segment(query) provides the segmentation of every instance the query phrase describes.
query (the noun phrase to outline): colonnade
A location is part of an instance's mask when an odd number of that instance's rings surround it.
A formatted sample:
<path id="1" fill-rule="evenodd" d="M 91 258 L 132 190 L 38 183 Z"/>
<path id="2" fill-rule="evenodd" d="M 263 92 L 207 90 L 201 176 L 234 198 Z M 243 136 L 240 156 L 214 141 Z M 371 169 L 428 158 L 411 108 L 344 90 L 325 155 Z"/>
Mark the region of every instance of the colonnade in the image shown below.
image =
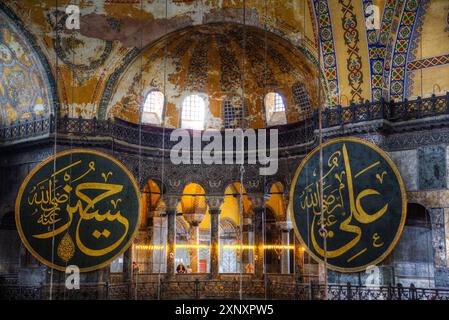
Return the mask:
<path id="1" fill-rule="evenodd" d="M 159 206 L 156 211 L 149 212 L 146 224 L 146 236 L 145 242 L 151 244 L 162 244 L 163 248 L 157 252 L 153 252 L 147 256 L 148 263 L 157 265 L 157 271 L 153 267 L 151 272 L 165 272 L 167 276 L 174 276 L 176 272 L 175 260 L 176 250 L 176 218 L 178 214 L 178 205 L 181 200 L 181 196 L 164 194 L 159 202 L 164 204 Z M 264 233 L 266 209 L 264 194 L 247 194 L 252 204 L 250 212 L 241 217 L 240 235 L 241 239 L 235 247 L 241 263 L 239 273 L 253 273 L 257 277 L 262 277 L 267 271 L 264 250 L 267 243 Z M 220 264 L 219 254 L 220 246 L 220 221 L 221 207 L 224 201 L 224 195 L 205 195 L 210 217 L 210 254 L 209 258 L 210 264 L 209 274 L 211 278 L 219 276 Z M 283 221 L 276 221 L 276 227 L 280 233 L 280 243 L 276 244 L 283 248 L 279 250 L 280 268 L 280 273 L 285 274 L 295 273 L 302 270 L 302 258 L 294 259 L 296 265 L 292 268 L 290 251 L 295 250 L 294 256 L 302 253 L 291 243 L 292 225 L 286 217 Z M 198 248 L 194 246 L 199 244 L 199 227 L 200 219 L 196 220 L 189 217 L 190 230 L 189 245 L 190 265 L 193 274 L 199 272 L 198 263 L 199 257 Z M 131 272 L 130 266 L 134 260 L 129 250 L 124 256 L 124 273 Z M 250 264 L 253 270 L 249 272 L 245 268 Z M 196 233 L 195 237 L 192 233 Z"/>

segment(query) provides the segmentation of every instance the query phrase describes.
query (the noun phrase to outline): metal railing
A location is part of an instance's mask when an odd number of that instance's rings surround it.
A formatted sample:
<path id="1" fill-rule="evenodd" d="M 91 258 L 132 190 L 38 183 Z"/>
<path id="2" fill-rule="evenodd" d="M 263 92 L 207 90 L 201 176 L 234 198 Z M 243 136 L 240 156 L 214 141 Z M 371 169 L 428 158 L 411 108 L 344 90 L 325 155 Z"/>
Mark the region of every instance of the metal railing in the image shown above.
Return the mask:
<path id="1" fill-rule="evenodd" d="M 69 135 L 82 138 L 99 136 L 110 137 L 133 144 L 140 144 L 148 147 L 161 148 L 165 138 L 165 148 L 169 148 L 178 142 L 170 142 L 170 135 L 173 129 L 163 129 L 159 127 L 145 125 L 140 126 L 120 120 L 106 120 L 60 117 L 56 118 L 52 115 L 47 117 L 18 122 L 12 125 L 0 128 L 0 144 L 17 141 L 33 137 L 47 136 L 57 130 L 57 134 Z M 325 109 L 322 113 L 322 119 L 323 127 L 326 128 L 383 119 L 392 122 L 399 122 L 436 117 L 449 114 L 449 93 L 442 96 L 433 96 L 424 99 L 418 98 L 414 100 L 399 102 L 388 102 L 383 100 L 376 102 L 368 102 L 360 104 L 354 104 L 344 107 L 339 106 Z M 315 112 L 310 119 L 296 123 L 276 127 L 279 131 L 279 146 L 284 147 L 314 141 L 314 131 L 317 127 L 318 116 Z"/>
<path id="2" fill-rule="evenodd" d="M 327 285 L 312 283 L 281 282 L 258 280 L 245 281 L 241 285 L 239 280 L 203 280 L 198 279 L 191 281 L 164 280 L 160 282 L 141 282 L 136 285 L 131 283 L 118 283 L 114 284 L 104 283 L 86 284 L 81 286 L 80 290 L 68 290 L 62 285 L 52 285 L 52 300 L 73 300 L 98 299 L 115 300 L 138 299 L 240 299 L 262 299 L 317 300 L 449 300 L 449 288 L 416 288 L 413 284 L 408 287 L 404 287 L 399 284 L 395 286 L 361 286 L 334 284 Z M 0 285 L 0 300 L 35 300 L 50 299 L 49 285 L 39 286 Z"/>

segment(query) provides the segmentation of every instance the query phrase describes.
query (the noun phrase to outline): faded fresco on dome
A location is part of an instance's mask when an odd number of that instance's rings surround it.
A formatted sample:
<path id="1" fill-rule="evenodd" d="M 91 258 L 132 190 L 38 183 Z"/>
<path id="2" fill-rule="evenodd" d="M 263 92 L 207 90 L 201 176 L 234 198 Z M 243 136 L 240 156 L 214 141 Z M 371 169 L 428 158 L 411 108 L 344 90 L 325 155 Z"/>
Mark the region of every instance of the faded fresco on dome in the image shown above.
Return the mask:
<path id="1" fill-rule="evenodd" d="M 27 40 L 12 26 L 7 17 L 0 13 L 0 102 L 1 108 L 0 121 L 0 125 L 7 125 L 45 115 L 49 113 L 50 107 L 49 93 L 39 60 L 32 50 Z"/>
<path id="2" fill-rule="evenodd" d="M 164 92 L 167 100 L 166 110 L 167 116 L 165 125 L 169 127 L 178 127 L 180 110 L 183 101 L 188 95 L 198 93 L 206 96 L 209 115 L 206 115 L 206 128 L 220 129 L 222 123 L 223 101 L 232 96 L 245 97 L 245 116 L 248 126 L 256 128 L 265 126 L 264 95 L 271 91 L 279 92 L 285 100 L 287 107 L 287 119 L 289 123 L 297 122 L 307 116 L 295 101 L 293 94 L 293 86 L 298 83 L 304 87 L 312 105 L 317 105 L 319 80 L 316 68 L 305 53 L 271 32 L 265 32 L 253 27 L 244 28 L 240 25 L 227 23 L 201 26 L 186 29 L 173 33 L 142 52 L 130 65 L 118 80 L 108 105 L 107 118 L 117 117 L 135 123 L 139 122 L 140 107 L 147 94 L 154 89 Z"/>

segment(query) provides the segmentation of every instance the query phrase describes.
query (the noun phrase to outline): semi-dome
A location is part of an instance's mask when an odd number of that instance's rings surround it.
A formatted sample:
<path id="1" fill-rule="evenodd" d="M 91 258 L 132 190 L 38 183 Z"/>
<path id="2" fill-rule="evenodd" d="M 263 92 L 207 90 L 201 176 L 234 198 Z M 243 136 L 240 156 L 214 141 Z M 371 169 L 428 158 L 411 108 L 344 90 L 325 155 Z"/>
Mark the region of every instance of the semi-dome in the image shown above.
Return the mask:
<path id="1" fill-rule="evenodd" d="M 312 106 L 317 106 L 318 87 L 317 70 L 302 51 L 276 35 L 257 28 L 234 24 L 225 24 L 219 23 L 187 28 L 172 33 L 142 51 L 121 76 L 116 85 L 108 109 L 108 117 L 114 117 L 136 123 L 148 117 L 142 117 L 140 111 L 145 111 L 148 104 L 147 96 L 154 103 L 158 97 L 150 93 L 157 91 L 162 92 L 164 97 L 160 112 L 165 115 L 165 126 L 174 128 L 182 126 L 182 107 L 186 105 L 186 101 L 191 104 L 194 99 L 187 100 L 190 96 L 201 97 L 205 103 L 204 120 L 204 128 L 218 128 L 240 126 L 259 128 L 271 123 L 265 107 L 271 103 L 277 111 L 282 111 L 281 102 L 285 110 L 284 120 L 278 116 L 272 117 L 272 124 L 292 123 L 300 120 L 310 114 Z M 266 95 L 271 92 L 273 99 L 265 99 Z M 244 108 L 240 107 L 245 96 Z M 159 109 L 150 104 L 153 111 Z M 234 119 L 240 117 L 245 120 Z M 163 122 L 160 118 L 159 125 Z"/>
<path id="2" fill-rule="evenodd" d="M 44 69 L 41 60 L 39 56 L 31 45 L 29 40 L 6 14 L 0 10 L 0 126 L 4 126 L 13 124 L 19 121 L 29 120 L 33 118 L 48 115 L 51 111 L 52 106 L 51 99 L 52 92 L 50 92 L 48 74 Z"/>

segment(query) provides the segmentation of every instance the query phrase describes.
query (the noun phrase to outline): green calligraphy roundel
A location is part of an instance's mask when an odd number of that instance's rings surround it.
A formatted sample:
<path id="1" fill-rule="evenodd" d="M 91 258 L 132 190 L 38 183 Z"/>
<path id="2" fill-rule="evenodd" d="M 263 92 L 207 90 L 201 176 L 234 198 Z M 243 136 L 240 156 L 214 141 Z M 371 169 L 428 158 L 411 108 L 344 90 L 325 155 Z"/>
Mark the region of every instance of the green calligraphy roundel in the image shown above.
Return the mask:
<path id="1" fill-rule="evenodd" d="M 139 189 L 131 173 L 117 160 L 106 154 L 91 150 L 75 149 L 59 153 L 42 162 L 30 172 L 21 186 L 16 202 L 16 222 L 19 234 L 26 248 L 40 261 L 47 266 L 63 271 L 70 265 L 75 265 L 83 272 L 99 269 L 107 265 L 129 247 L 137 231 L 140 219 L 140 196 Z"/>
<path id="2" fill-rule="evenodd" d="M 343 272 L 358 272 L 383 260 L 394 248 L 402 232 L 406 216 L 406 194 L 402 179 L 395 165 L 381 149 L 374 145 L 358 138 L 347 137 L 330 140 L 321 145 L 322 155 L 322 183 L 320 183 L 320 147 L 315 148 L 302 162 L 296 172 L 290 192 L 292 203 L 290 213 L 296 234 L 303 246 L 314 259 L 322 263 L 327 260 L 326 266 L 330 269 Z"/>

